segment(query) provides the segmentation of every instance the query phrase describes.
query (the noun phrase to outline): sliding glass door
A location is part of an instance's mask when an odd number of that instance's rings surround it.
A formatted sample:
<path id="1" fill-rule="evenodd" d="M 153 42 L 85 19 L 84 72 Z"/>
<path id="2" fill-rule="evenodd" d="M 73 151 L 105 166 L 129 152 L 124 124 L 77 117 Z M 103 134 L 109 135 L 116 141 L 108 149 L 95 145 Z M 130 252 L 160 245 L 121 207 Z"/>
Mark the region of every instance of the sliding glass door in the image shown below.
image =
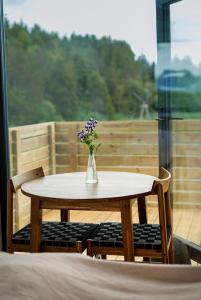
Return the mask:
<path id="1" fill-rule="evenodd" d="M 159 122 L 160 144 L 160 164 L 165 166 L 172 170 L 173 177 L 172 198 L 174 207 L 179 208 L 174 213 L 174 229 L 177 234 L 194 242 L 200 244 L 201 238 L 201 133 L 201 56 L 200 52 L 201 44 L 200 32 L 201 24 L 201 2 L 197 0 L 192 1 L 188 0 L 177 1 L 157 0 L 157 7 L 158 47 L 158 56 L 157 79 L 159 102 Z"/>
<path id="2" fill-rule="evenodd" d="M 170 87 L 171 93 L 171 100 L 172 114 L 177 117 L 182 118 L 182 120 L 172 120 L 173 134 L 173 155 L 174 195 L 174 203 L 187 206 L 189 207 L 189 211 L 185 217 L 191 220 L 191 227 L 185 228 L 181 234 L 199 244 L 201 240 L 201 217 L 200 213 L 201 203 L 201 114 L 201 41 L 200 33 L 201 23 L 201 4 L 200 0 L 184 0 L 170 6 L 171 40 L 171 66 L 170 70 L 167 74 L 171 79 Z M 198 210 L 192 210 L 192 207 L 196 207 Z"/>

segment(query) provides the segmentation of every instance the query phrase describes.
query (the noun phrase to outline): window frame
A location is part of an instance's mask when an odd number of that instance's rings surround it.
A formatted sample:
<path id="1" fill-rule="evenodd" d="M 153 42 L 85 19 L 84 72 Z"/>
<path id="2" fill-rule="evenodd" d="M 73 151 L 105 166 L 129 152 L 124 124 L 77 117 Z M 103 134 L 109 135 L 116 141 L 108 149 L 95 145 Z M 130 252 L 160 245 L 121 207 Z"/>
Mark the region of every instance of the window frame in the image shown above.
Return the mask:
<path id="1" fill-rule="evenodd" d="M 3 4 L 3 0 L 0 0 L 0 59 L 0 134 L 1 140 L 0 163 L 0 175 L 1 173 L 0 182 L 0 250 L 6 251 L 7 229 L 7 185 L 9 177 L 9 153 L 8 130 L 8 114 L 7 99 L 6 76 L 6 70 L 5 47 L 4 21 Z"/>

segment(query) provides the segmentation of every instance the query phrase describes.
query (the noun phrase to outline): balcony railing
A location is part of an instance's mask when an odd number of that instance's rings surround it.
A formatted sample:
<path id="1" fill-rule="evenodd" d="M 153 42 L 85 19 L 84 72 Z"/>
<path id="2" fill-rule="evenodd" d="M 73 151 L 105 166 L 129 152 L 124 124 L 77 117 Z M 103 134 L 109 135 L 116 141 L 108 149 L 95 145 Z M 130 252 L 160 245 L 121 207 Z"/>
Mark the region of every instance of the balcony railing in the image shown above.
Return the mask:
<path id="1" fill-rule="evenodd" d="M 42 165 L 46 174 L 79 171 L 86 171 L 88 153 L 86 147 L 78 141 L 76 133 L 83 128 L 84 123 L 80 122 L 51 122 L 12 128 L 10 128 L 10 150 L 11 174 L 14 175 Z M 138 121 L 116 121 L 100 122 L 98 128 L 99 138 L 101 145 L 96 156 L 97 170 L 107 170 L 137 172 L 155 175 L 158 176 L 158 126 L 156 121 L 136 120 Z M 174 169 L 174 183 L 173 187 L 174 195 L 174 205 L 182 205 L 201 206 L 201 180 L 201 167 L 200 148 L 201 138 L 200 133 L 201 125 L 201 121 L 197 120 L 182 120 L 174 123 L 174 137 L 173 135 L 174 147 L 173 163 Z M 15 221 L 16 227 L 20 227 L 29 221 L 29 209 L 30 201 L 24 196 L 20 195 L 20 201 L 18 196 L 15 200 Z"/>

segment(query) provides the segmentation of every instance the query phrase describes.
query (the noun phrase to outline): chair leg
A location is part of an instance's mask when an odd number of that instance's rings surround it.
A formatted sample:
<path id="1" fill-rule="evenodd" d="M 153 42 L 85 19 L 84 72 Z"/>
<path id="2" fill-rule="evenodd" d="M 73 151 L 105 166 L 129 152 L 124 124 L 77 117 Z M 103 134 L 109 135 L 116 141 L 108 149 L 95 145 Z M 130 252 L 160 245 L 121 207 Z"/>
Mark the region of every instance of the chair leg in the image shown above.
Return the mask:
<path id="1" fill-rule="evenodd" d="M 172 207 L 170 199 L 170 195 L 169 191 L 167 191 L 164 196 L 165 196 L 165 203 L 166 215 L 167 225 L 169 225 L 171 229 L 170 236 L 171 234 L 170 239 L 171 239 L 169 249 L 169 263 L 173 264 L 174 262 L 174 251 L 173 234 L 173 228 L 172 211 Z"/>
<path id="2" fill-rule="evenodd" d="M 169 259 L 168 255 L 163 255 L 162 260 L 163 264 L 169 264 Z"/>
<path id="3" fill-rule="evenodd" d="M 138 209 L 139 222 L 140 224 L 144 224 L 146 223 L 147 225 L 147 214 L 146 201 L 145 197 L 138 197 L 137 201 Z"/>
<path id="4" fill-rule="evenodd" d="M 8 246 L 7 248 L 7 252 L 11 254 L 15 253 L 14 252 L 13 247 L 12 246 Z"/>
<path id="5" fill-rule="evenodd" d="M 163 190 L 163 188 L 161 184 L 159 184 L 158 187 L 158 202 L 159 214 L 159 218 L 161 237 L 162 256 L 162 259 L 163 263 L 169 263 L 168 251 L 168 247 L 167 230 L 166 215 L 165 204 L 165 200 Z"/>
<path id="6" fill-rule="evenodd" d="M 173 238 L 171 238 L 171 240 L 169 248 L 169 262 L 170 264 L 174 264 L 174 247 Z"/>
<path id="7" fill-rule="evenodd" d="M 60 212 L 61 222 L 68 222 L 70 219 L 70 211 L 66 209 L 61 209 Z"/>
<path id="8" fill-rule="evenodd" d="M 93 257 L 94 255 L 92 249 L 92 242 L 93 241 L 89 240 L 87 242 L 87 255 Z"/>
<path id="9" fill-rule="evenodd" d="M 76 241 L 76 248 L 78 253 L 82 253 L 83 252 L 82 249 L 83 251 L 82 246 L 82 242 L 80 241 Z"/>
<path id="10" fill-rule="evenodd" d="M 143 257 L 143 262 L 150 262 L 150 258 L 148 257 Z"/>

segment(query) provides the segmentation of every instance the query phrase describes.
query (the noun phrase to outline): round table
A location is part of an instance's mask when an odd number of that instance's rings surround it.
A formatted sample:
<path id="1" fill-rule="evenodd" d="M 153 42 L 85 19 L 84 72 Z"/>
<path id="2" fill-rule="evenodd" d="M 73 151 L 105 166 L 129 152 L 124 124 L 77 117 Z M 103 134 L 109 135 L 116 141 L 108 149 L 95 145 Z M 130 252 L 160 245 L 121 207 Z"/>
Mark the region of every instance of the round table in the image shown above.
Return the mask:
<path id="1" fill-rule="evenodd" d="M 123 172 L 98 172 L 98 184 L 85 184 L 85 172 L 75 172 L 73 173 L 60 174 L 47 176 L 24 183 L 21 188 L 23 194 L 31 197 L 31 248 L 33 252 L 38 252 L 40 245 L 40 226 L 42 218 L 42 209 L 56 209 L 79 210 L 110 211 L 119 211 L 121 214 L 121 218 L 123 234 L 124 254 L 126 261 L 134 261 L 133 237 L 132 228 L 132 206 L 134 199 L 138 198 L 138 207 L 140 215 L 140 221 L 146 221 L 145 210 L 145 196 L 151 193 L 153 183 L 157 178 L 149 175 Z"/>

